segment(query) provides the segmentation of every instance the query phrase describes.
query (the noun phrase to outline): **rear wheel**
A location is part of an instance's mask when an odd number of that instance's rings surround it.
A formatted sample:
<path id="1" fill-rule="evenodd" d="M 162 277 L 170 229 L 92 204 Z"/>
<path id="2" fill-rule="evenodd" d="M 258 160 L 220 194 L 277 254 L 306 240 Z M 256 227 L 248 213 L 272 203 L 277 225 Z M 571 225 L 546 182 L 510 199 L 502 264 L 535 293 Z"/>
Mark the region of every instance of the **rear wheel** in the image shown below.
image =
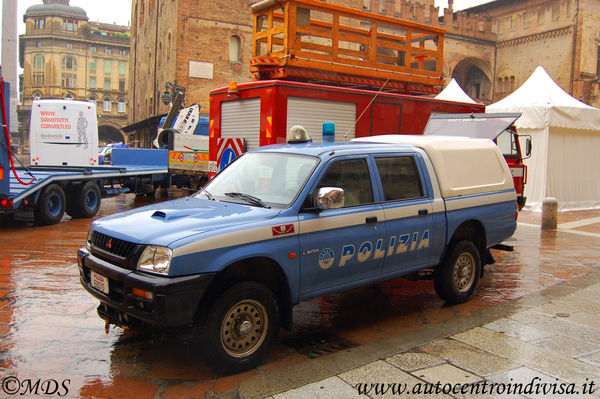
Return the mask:
<path id="1" fill-rule="evenodd" d="M 42 191 L 35 206 L 34 217 L 35 223 L 39 225 L 51 225 L 60 222 L 64 214 L 66 201 L 64 190 L 58 184 L 51 184 Z"/>
<path id="2" fill-rule="evenodd" d="M 279 327 L 279 319 L 277 302 L 272 292 L 261 284 L 254 282 L 242 282 L 232 286 L 219 297 L 209 311 L 209 315 L 203 329 L 206 356 L 209 365 L 219 371 L 227 374 L 236 373 L 250 369 L 260 364 L 267 355 L 273 339 L 277 334 Z"/>
<path id="3" fill-rule="evenodd" d="M 434 285 L 436 292 L 440 298 L 451 304 L 457 304 L 467 301 L 472 295 L 477 287 L 478 282 L 481 274 L 481 262 L 479 253 L 475 245 L 470 241 L 465 240 L 459 242 L 450 248 L 443 262 L 437 268 L 434 275 Z"/>
<path id="4" fill-rule="evenodd" d="M 94 181 L 89 181 L 77 185 L 74 189 L 71 195 L 71 200 L 69 206 L 69 214 L 74 218 L 90 218 L 96 215 L 101 205 L 101 194 L 98 186 Z"/>

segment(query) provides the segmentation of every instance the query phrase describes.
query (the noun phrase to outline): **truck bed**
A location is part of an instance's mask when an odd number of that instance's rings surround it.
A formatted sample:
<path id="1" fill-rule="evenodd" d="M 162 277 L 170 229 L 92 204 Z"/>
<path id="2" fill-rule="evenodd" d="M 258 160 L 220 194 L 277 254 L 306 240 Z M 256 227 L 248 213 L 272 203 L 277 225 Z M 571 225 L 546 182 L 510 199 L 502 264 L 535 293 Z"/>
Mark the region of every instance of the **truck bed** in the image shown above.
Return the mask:
<path id="1" fill-rule="evenodd" d="M 52 167 L 35 166 L 28 169 L 35 178 L 33 183 L 26 185 L 20 184 L 11 170 L 10 175 L 10 197 L 13 201 L 16 208 L 21 200 L 50 184 L 54 182 L 78 180 L 85 180 L 108 179 L 120 177 L 129 177 L 145 175 L 167 173 L 167 164 L 163 166 L 135 165 L 125 165 L 85 167 L 56 166 Z M 31 180 L 31 176 L 26 172 L 25 168 L 16 168 L 17 172 L 22 181 L 27 182 Z"/>

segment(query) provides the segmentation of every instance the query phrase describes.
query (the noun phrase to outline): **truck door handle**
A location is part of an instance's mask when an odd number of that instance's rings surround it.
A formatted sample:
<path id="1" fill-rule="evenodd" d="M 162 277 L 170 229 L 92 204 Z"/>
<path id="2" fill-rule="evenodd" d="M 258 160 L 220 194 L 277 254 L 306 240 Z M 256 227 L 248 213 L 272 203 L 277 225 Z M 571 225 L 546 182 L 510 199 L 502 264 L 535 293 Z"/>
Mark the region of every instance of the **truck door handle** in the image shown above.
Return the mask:
<path id="1" fill-rule="evenodd" d="M 418 211 L 418 215 L 420 216 L 424 216 L 428 215 L 428 210 L 426 209 L 421 209 Z"/>
<path id="2" fill-rule="evenodd" d="M 373 217 L 367 217 L 366 219 L 366 223 L 374 223 L 378 221 L 376 220 L 378 220 L 376 216 L 371 216 Z"/>

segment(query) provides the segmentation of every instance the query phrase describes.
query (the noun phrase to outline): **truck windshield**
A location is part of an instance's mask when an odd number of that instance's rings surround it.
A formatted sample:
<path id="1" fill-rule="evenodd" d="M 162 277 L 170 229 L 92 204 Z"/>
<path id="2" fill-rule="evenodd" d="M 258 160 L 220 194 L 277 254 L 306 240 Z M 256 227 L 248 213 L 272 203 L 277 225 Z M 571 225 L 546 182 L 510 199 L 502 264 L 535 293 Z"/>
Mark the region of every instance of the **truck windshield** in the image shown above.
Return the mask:
<path id="1" fill-rule="evenodd" d="M 201 190 L 196 194 L 197 197 L 206 198 L 211 197 L 222 201 L 241 202 L 256 206 L 285 206 L 292 203 L 307 180 L 319 159 L 314 157 L 283 153 L 256 152 L 258 153 L 247 153 L 231 164 L 214 178 Z"/>

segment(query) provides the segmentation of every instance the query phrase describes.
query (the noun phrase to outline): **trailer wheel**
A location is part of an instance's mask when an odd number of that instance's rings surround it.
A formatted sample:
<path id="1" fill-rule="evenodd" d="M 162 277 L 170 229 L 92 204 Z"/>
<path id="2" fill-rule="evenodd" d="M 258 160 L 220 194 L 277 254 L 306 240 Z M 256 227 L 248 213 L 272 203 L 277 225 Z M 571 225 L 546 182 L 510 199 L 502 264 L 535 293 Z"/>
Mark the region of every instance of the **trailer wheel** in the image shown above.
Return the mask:
<path id="1" fill-rule="evenodd" d="M 254 282 L 242 282 L 232 286 L 223 293 L 215 302 L 210 310 L 206 323 L 202 328 L 203 342 L 206 357 L 209 365 L 219 371 L 227 374 L 236 373 L 250 369 L 260 364 L 268 353 L 273 339 L 277 334 L 279 327 L 279 318 L 277 302 L 271 291 L 261 284 Z"/>
<path id="2" fill-rule="evenodd" d="M 34 220 L 37 225 L 51 225 L 60 222 L 65 212 L 65 206 L 66 202 L 64 190 L 58 184 L 51 184 L 44 189 L 41 193 L 36 204 L 34 214 Z"/>
<path id="3" fill-rule="evenodd" d="M 434 285 L 436 292 L 440 298 L 451 304 L 457 304 L 467 301 L 475 291 L 481 274 L 481 262 L 478 250 L 474 244 L 470 241 L 465 240 L 459 242 L 449 249 L 443 261 L 437 268 L 434 275 Z"/>
<path id="4" fill-rule="evenodd" d="M 90 181 L 76 185 L 70 198 L 71 203 L 69 207 L 70 215 L 74 218 L 90 218 L 96 215 L 99 210 L 101 203 L 101 194 L 98 186 L 94 181 Z"/>

